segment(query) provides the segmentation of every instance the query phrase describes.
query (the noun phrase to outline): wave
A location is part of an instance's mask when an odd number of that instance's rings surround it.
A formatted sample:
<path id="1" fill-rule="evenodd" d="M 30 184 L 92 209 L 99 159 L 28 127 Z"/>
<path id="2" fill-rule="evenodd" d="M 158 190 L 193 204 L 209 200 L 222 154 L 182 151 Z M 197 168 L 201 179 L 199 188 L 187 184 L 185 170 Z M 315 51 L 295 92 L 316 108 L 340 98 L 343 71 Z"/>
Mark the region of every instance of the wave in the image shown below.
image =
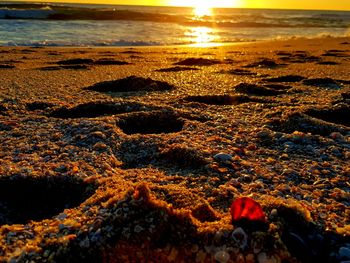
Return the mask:
<path id="1" fill-rule="evenodd" d="M 0 19 L 19 19 L 72 20 L 92 20 L 137 21 L 142 21 L 162 23 L 174 23 L 185 26 L 198 27 L 231 27 L 264 28 L 279 27 L 283 28 L 316 27 L 329 27 L 347 28 L 350 24 L 350 12 L 330 12 L 318 13 L 305 11 L 301 17 L 299 13 L 293 11 L 275 11 L 271 12 L 267 15 L 264 10 L 250 10 L 248 11 L 232 9 L 231 13 L 226 10 L 225 12 L 214 16 L 206 16 L 199 18 L 189 14 L 175 14 L 156 12 L 158 11 L 151 12 L 152 9 L 147 9 L 147 13 L 139 10 L 129 10 L 124 8 L 112 7 L 104 7 L 97 8 L 76 6 L 72 5 L 38 4 L 6 4 L 0 4 Z"/>

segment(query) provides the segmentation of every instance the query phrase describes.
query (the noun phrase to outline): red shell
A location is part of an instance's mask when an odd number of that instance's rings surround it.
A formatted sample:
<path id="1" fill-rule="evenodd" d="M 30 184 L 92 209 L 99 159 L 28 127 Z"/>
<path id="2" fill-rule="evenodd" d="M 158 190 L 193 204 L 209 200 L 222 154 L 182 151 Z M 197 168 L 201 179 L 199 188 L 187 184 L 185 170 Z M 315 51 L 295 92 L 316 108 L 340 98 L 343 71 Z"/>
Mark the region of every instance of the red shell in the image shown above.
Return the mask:
<path id="1" fill-rule="evenodd" d="M 243 219 L 249 220 L 252 221 L 265 221 L 265 215 L 259 203 L 248 197 L 243 197 L 237 199 L 233 201 L 231 206 L 230 211 L 232 217 L 232 221 L 239 221 Z"/>

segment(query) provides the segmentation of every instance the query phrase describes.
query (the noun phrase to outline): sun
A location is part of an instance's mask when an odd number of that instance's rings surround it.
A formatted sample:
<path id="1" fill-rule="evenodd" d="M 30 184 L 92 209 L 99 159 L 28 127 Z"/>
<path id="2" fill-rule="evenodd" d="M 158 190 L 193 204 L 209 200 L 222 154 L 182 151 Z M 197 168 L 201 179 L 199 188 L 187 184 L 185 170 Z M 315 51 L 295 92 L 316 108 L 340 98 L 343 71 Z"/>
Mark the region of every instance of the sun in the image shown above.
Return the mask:
<path id="1" fill-rule="evenodd" d="M 210 0 L 169 0 L 169 5 L 174 6 L 185 6 L 192 7 L 199 10 L 200 9 L 204 10 L 205 9 L 207 10 L 213 8 L 232 8 L 237 7 L 241 4 L 239 2 L 243 0 L 218 0 L 214 1 Z"/>

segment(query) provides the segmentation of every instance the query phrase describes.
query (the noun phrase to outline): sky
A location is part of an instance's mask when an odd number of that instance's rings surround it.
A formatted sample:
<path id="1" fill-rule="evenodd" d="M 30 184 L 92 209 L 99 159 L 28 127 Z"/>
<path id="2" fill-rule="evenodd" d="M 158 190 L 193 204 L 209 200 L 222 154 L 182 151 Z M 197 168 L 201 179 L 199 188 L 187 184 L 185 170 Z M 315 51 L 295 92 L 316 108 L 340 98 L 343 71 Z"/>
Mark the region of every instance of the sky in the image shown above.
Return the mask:
<path id="1" fill-rule="evenodd" d="M 228 7 L 251 8 L 268 8 L 291 9 L 311 9 L 342 10 L 346 10 L 350 11 L 350 0 L 36 0 L 36 2 L 73 2 L 86 3 L 109 4 L 138 5 L 163 5 L 170 6 L 168 5 L 181 6 L 188 6 L 221 7 Z"/>

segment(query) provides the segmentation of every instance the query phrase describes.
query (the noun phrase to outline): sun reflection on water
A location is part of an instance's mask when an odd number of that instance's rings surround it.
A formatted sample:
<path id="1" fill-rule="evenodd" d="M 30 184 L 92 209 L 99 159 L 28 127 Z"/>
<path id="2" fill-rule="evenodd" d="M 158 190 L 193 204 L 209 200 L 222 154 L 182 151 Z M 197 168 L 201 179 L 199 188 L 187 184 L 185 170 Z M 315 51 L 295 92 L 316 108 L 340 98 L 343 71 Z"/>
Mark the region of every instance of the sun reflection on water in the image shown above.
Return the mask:
<path id="1" fill-rule="evenodd" d="M 193 13 L 196 18 L 198 18 L 206 16 L 210 16 L 214 13 L 212 13 L 212 8 L 209 7 L 204 5 L 199 5 L 193 8 Z"/>

